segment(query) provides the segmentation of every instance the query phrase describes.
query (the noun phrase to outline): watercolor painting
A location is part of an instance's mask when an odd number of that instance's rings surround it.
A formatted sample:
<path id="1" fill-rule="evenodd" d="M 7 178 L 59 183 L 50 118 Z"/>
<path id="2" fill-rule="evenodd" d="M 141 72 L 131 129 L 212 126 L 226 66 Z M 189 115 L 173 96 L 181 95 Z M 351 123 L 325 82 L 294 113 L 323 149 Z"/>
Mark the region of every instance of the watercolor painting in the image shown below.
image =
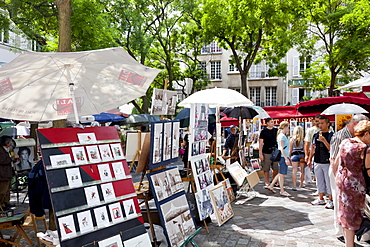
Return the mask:
<path id="1" fill-rule="evenodd" d="M 101 161 L 101 159 L 99 151 L 97 146 L 95 145 L 91 146 L 86 146 L 87 154 L 90 162 L 95 163 L 97 163 Z"/>
<path id="2" fill-rule="evenodd" d="M 124 170 L 123 163 L 121 162 L 114 162 L 116 163 L 112 163 L 112 166 L 115 178 L 118 179 L 122 179 L 126 178 L 126 175 Z"/>
<path id="3" fill-rule="evenodd" d="M 119 143 L 115 144 L 110 144 L 111 149 L 113 154 L 114 159 L 125 159 L 125 157 L 123 153 L 121 144 Z"/>
<path id="4" fill-rule="evenodd" d="M 91 186 L 89 187 L 85 187 L 84 190 L 86 198 L 87 203 L 89 206 L 100 205 L 100 200 L 97 186 Z"/>
<path id="5" fill-rule="evenodd" d="M 70 154 L 62 154 L 60 155 L 53 155 L 49 156 L 51 165 L 52 167 L 69 166 L 73 166 Z"/>
<path id="6" fill-rule="evenodd" d="M 94 208 L 94 213 L 98 229 L 99 228 L 104 228 L 110 225 L 110 224 L 109 220 L 106 206 L 102 206 L 104 207 Z"/>
<path id="7" fill-rule="evenodd" d="M 112 222 L 115 224 L 123 221 L 124 220 L 122 211 L 121 206 L 119 202 L 116 203 L 108 205 L 110 214 L 112 219 Z"/>
<path id="8" fill-rule="evenodd" d="M 77 134 L 79 142 L 82 144 L 88 144 L 95 143 L 97 142 L 96 138 L 95 133 L 79 133 Z"/>
<path id="9" fill-rule="evenodd" d="M 112 183 L 107 183 L 105 184 L 101 184 L 101 187 L 105 203 L 106 202 L 108 202 L 116 200 L 116 198 Z"/>
<path id="10" fill-rule="evenodd" d="M 67 216 L 58 218 L 58 222 L 60 230 L 61 236 L 61 240 L 69 239 L 70 238 L 76 236 L 76 231 L 74 222 L 73 217 L 73 215 L 69 215 Z"/>
<path id="11" fill-rule="evenodd" d="M 83 164 L 87 164 L 88 162 L 84 147 L 73 147 L 71 148 L 73 155 L 75 164 L 78 165 Z"/>
<path id="12" fill-rule="evenodd" d="M 81 176 L 79 168 L 70 168 L 72 169 L 67 169 L 65 170 L 69 186 L 72 188 L 75 187 L 81 187 L 83 184 L 81 177 Z"/>
<path id="13" fill-rule="evenodd" d="M 103 161 L 108 161 L 113 159 L 113 158 L 110 148 L 108 144 L 104 144 L 106 145 L 100 145 L 98 146 L 100 151 L 101 157 Z"/>
<path id="14" fill-rule="evenodd" d="M 119 234 L 117 235 L 116 235 L 107 239 L 99 241 L 98 243 L 99 247 L 123 247 L 122 239 L 121 238 Z"/>
<path id="15" fill-rule="evenodd" d="M 77 212 L 77 217 L 79 225 L 80 231 L 81 233 L 85 233 L 89 232 L 94 231 L 94 228 L 91 214 L 90 210 L 82 212 L 78 213 Z"/>
<path id="16" fill-rule="evenodd" d="M 101 181 L 110 181 L 112 180 L 112 176 L 111 171 L 109 165 L 110 164 L 101 164 L 97 166 L 99 171 Z"/>

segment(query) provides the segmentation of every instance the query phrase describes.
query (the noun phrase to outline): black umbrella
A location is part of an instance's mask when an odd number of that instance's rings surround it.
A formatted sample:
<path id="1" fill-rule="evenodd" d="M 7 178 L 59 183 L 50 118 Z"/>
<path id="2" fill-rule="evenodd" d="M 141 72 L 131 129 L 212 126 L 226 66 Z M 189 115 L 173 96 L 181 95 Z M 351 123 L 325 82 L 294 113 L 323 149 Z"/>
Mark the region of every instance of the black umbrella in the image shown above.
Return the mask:
<path id="1" fill-rule="evenodd" d="M 238 106 L 240 107 L 235 107 L 227 108 L 222 112 L 229 117 L 231 117 L 239 119 L 240 116 L 243 119 L 252 119 L 259 114 L 256 110 L 251 107 L 245 106 Z"/>

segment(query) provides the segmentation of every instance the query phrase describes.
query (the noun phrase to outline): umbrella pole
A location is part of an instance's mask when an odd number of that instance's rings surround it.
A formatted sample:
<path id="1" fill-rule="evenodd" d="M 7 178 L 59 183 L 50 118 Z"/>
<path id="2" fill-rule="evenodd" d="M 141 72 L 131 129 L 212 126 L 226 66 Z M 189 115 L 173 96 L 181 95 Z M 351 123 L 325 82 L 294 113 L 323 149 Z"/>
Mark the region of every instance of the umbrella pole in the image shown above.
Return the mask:
<path id="1" fill-rule="evenodd" d="M 76 124 L 79 124 L 79 119 L 77 109 L 77 105 L 75 99 L 74 87 L 74 83 L 70 83 L 69 85 L 71 94 L 72 102 L 73 109 L 75 117 Z"/>

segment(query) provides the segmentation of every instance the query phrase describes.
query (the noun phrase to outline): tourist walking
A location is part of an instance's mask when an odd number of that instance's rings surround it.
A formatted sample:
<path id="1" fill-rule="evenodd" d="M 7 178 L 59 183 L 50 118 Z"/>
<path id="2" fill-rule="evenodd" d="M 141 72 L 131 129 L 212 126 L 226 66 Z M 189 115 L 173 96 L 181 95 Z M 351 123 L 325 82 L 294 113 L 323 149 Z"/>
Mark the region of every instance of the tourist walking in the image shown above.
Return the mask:
<path id="1" fill-rule="evenodd" d="M 297 177 L 298 167 L 300 167 L 300 187 L 303 187 L 304 175 L 305 160 L 304 147 L 304 131 L 302 127 L 300 126 L 296 126 L 293 131 L 293 134 L 290 141 L 290 153 L 289 157 L 291 157 L 292 165 L 292 178 L 293 186 L 292 190 L 295 191 L 297 190 Z"/>

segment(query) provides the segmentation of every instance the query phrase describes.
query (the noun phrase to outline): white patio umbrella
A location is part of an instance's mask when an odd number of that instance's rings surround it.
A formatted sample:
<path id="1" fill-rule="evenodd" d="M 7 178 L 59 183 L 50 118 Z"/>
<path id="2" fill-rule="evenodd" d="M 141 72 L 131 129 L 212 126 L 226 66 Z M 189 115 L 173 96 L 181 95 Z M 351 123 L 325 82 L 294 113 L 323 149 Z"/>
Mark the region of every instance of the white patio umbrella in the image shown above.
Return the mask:
<path id="1" fill-rule="evenodd" d="M 345 114 L 353 114 L 364 113 L 368 113 L 368 111 L 361 107 L 357 105 L 353 104 L 346 103 L 342 103 L 340 104 L 336 104 L 329 107 L 321 113 L 323 114 L 321 115 L 326 115 Z"/>
<path id="2" fill-rule="evenodd" d="M 365 86 L 369 86 L 370 84 L 370 76 L 366 76 L 364 77 L 359 79 L 351 82 L 337 89 L 344 89 L 360 87 Z"/>
<path id="3" fill-rule="evenodd" d="M 234 90 L 223 88 L 213 88 L 199 91 L 191 95 L 183 101 L 179 103 L 179 106 L 188 107 L 193 103 L 200 103 L 209 104 L 209 107 L 218 107 L 222 106 L 226 107 L 241 106 L 254 106 L 253 102 L 240 93 Z"/>
<path id="4" fill-rule="evenodd" d="M 11 119 L 34 121 L 40 121 L 64 119 L 74 119 L 78 122 L 78 115 L 91 115 L 106 111 L 131 101 L 145 94 L 149 86 L 159 71 L 142 65 L 135 60 L 122 48 L 110 48 L 98 50 L 75 52 L 57 52 L 53 53 L 39 52 L 25 52 L 0 69 L 0 117 Z"/>
<path id="5" fill-rule="evenodd" d="M 270 118 L 270 116 L 262 107 L 258 106 L 252 106 L 252 108 L 258 112 L 258 115 L 253 118 L 263 119 Z"/>

